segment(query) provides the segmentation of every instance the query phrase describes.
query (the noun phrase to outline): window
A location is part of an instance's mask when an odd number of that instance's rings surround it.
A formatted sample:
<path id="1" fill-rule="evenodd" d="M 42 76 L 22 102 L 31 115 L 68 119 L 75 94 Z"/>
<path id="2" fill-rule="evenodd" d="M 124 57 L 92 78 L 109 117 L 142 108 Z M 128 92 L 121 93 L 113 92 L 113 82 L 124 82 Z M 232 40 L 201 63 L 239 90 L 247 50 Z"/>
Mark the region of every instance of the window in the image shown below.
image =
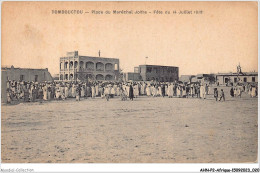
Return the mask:
<path id="1" fill-rule="evenodd" d="M 237 83 L 237 78 L 234 78 L 234 82 Z"/>
<path id="2" fill-rule="evenodd" d="M 24 79 L 24 75 L 20 75 L 20 81 L 23 81 Z"/>
<path id="3" fill-rule="evenodd" d="M 225 83 L 228 83 L 229 79 L 227 78 L 225 78 Z"/>
<path id="4" fill-rule="evenodd" d="M 147 73 L 151 73 L 152 69 L 151 67 L 147 67 L 146 71 Z"/>
<path id="5" fill-rule="evenodd" d="M 247 78 L 245 76 L 244 78 L 244 82 L 247 82 Z"/>
<path id="6" fill-rule="evenodd" d="M 255 77 L 252 77 L 252 82 L 255 82 Z"/>
<path id="7" fill-rule="evenodd" d="M 35 75 L 35 82 L 38 82 L 38 75 Z"/>

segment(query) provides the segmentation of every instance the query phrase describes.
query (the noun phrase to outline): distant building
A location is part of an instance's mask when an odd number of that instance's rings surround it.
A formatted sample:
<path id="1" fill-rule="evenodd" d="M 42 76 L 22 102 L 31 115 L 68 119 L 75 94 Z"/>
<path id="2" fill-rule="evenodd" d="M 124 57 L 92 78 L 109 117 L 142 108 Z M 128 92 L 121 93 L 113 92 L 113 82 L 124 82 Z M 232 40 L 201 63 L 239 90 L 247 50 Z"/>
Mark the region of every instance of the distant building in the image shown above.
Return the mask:
<path id="1" fill-rule="evenodd" d="M 60 70 L 59 79 L 63 81 L 71 81 L 75 80 L 86 81 L 92 80 L 90 81 L 96 80 L 100 81 L 107 80 L 118 80 L 119 76 L 119 59 L 113 58 L 96 57 L 90 56 L 84 56 L 78 55 L 78 51 L 73 51 L 75 52 L 68 52 L 66 57 L 61 57 L 60 60 Z"/>
<path id="2" fill-rule="evenodd" d="M 7 81 L 9 80 L 13 81 L 14 80 L 18 82 L 26 81 L 33 82 L 31 81 L 36 82 L 53 81 L 53 79 L 47 68 L 43 69 L 39 69 L 21 68 L 16 68 L 13 66 L 9 67 L 2 67 L 1 70 L 2 75 L 1 84 L 1 88 L 2 100 L 6 100 L 6 93 Z"/>
<path id="3" fill-rule="evenodd" d="M 1 68 L 2 76 L 2 82 L 9 80 L 22 81 L 29 81 L 38 82 L 49 81 L 53 81 L 53 79 L 47 68 L 43 69 L 39 69 L 21 68 L 16 68 L 13 66 L 9 67 L 3 67 Z"/>
<path id="4" fill-rule="evenodd" d="M 125 80 L 130 81 L 128 80 L 137 81 L 152 81 L 150 80 L 161 82 L 171 82 L 178 81 L 179 77 L 179 69 L 178 67 L 170 66 L 149 65 L 139 65 L 139 67 L 135 67 L 134 69 L 134 73 L 125 73 Z"/>
<path id="5" fill-rule="evenodd" d="M 242 72 L 242 69 L 239 62 L 239 65 L 237 67 L 237 72 L 235 73 L 229 72 L 231 73 L 220 73 L 216 74 L 216 83 L 219 85 L 226 85 L 226 86 L 230 85 L 234 85 L 240 83 L 258 83 L 258 72 Z"/>
<path id="6" fill-rule="evenodd" d="M 213 74 L 198 74 L 196 75 L 183 75 L 180 77 L 180 81 L 182 81 L 184 83 L 206 83 L 211 84 L 215 83 L 215 75 Z"/>
<path id="7" fill-rule="evenodd" d="M 179 81 L 183 82 L 184 83 L 188 83 L 192 81 L 192 78 L 195 78 L 195 75 L 181 75 L 181 78 L 180 76 Z"/>
<path id="8" fill-rule="evenodd" d="M 128 73 L 124 73 L 123 78 L 124 81 L 142 81 L 142 77 L 141 77 L 140 73 L 130 72 L 126 72 Z"/>
<path id="9" fill-rule="evenodd" d="M 232 73 L 220 73 L 216 74 L 216 83 L 219 85 L 226 85 L 226 86 L 239 83 L 257 83 L 258 81 L 258 72 L 248 72 L 234 73 L 230 72 Z"/>
<path id="10" fill-rule="evenodd" d="M 59 74 L 53 74 L 53 80 L 55 81 L 59 81 Z"/>

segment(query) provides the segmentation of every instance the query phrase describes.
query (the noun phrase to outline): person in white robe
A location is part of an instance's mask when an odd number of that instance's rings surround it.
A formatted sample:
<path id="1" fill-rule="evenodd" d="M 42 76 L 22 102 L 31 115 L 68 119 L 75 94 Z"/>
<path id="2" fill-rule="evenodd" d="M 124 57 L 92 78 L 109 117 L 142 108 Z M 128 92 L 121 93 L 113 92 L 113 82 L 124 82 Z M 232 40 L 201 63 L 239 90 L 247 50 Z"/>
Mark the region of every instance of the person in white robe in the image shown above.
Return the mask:
<path id="1" fill-rule="evenodd" d="M 206 97 L 206 92 L 205 87 L 206 86 L 202 85 L 200 87 L 200 98 L 201 98 L 205 99 Z"/>
<path id="2" fill-rule="evenodd" d="M 81 89 L 80 93 L 81 91 L 80 95 L 81 97 L 85 97 L 85 86 L 83 85 L 82 84 Z"/>
<path id="3" fill-rule="evenodd" d="M 139 97 L 139 90 L 138 85 L 135 84 L 133 88 L 134 97 L 137 98 L 138 95 Z"/>
<path id="4" fill-rule="evenodd" d="M 48 100 L 47 97 L 47 89 L 48 91 L 47 85 L 44 85 L 43 88 L 43 100 Z"/>
<path id="5" fill-rule="evenodd" d="M 130 86 L 128 85 L 126 85 L 126 91 L 125 89 L 127 97 L 129 97 L 129 92 Z"/>
<path id="6" fill-rule="evenodd" d="M 146 88 L 146 95 L 150 97 L 151 95 L 151 88 L 149 84 Z"/>
<path id="7" fill-rule="evenodd" d="M 160 96 L 161 98 L 162 94 L 162 87 L 160 85 L 158 88 L 158 96 Z"/>
<path id="8" fill-rule="evenodd" d="M 96 92 L 95 94 L 96 90 L 94 85 L 92 86 L 91 87 L 92 98 L 95 98 L 96 96 Z"/>
<path id="9" fill-rule="evenodd" d="M 256 97 L 256 87 L 252 87 L 251 92 L 251 97 Z"/>
<path id="10" fill-rule="evenodd" d="M 95 87 L 95 96 L 99 96 L 99 86 L 98 83 Z"/>
<path id="11" fill-rule="evenodd" d="M 72 86 L 72 97 L 75 98 L 76 96 L 76 87 L 74 83 Z"/>
<path id="12" fill-rule="evenodd" d="M 64 89 L 65 95 L 65 99 L 69 97 L 69 89 L 68 85 L 65 85 L 65 91 Z"/>
<path id="13" fill-rule="evenodd" d="M 171 84 L 168 86 L 168 90 L 167 94 L 168 92 L 168 97 L 171 98 L 173 97 L 173 86 L 174 88 L 173 84 Z"/>

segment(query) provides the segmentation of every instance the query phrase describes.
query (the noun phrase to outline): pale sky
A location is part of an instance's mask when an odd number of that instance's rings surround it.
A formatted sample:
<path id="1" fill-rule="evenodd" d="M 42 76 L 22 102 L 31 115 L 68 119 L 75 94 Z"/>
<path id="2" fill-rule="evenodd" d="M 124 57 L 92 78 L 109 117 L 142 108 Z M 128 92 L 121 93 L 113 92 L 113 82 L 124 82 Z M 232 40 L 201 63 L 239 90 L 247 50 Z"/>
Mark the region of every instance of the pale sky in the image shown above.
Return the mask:
<path id="1" fill-rule="evenodd" d="M 101 57 L 120 58 L 120 65 L 124 72 L 134 72 L 134 67 L 145 63 L 145 57 L 149 57 L 146 64 L 157 65 L 179 66 L 180 75 L 185 74 L 211 73 L 236 71 L 236 66 L 240 62 L 243 72 L 258 71 L 258 28 L 257 24 L 258 20 L 257 16 L 258 10 L 257 2 L 4 2 L 2 5 L 2 66 L 13 65 L 16 67 L 37 68 L 48 68 L 51 74 L 59 74 L 59 58 L 66 55 L 66 52 L 70 51 L 79 50 L 79 55 L 94 56 L 98 56 L 98 51 L 101 50 Z M 106 15 L 91 14 L 92 10 L 142 10 L 152 12 L 145 15 L 114 14 Z M 171 11 L 176 10 L 177 13 L 181 10 L 202 10 L 203 14 L 153 14 L 153 10 Z M 59 10 L 80 10 L 89 11 L 90 13 L 80 14 L 51 14 L 54 9 Z"/>

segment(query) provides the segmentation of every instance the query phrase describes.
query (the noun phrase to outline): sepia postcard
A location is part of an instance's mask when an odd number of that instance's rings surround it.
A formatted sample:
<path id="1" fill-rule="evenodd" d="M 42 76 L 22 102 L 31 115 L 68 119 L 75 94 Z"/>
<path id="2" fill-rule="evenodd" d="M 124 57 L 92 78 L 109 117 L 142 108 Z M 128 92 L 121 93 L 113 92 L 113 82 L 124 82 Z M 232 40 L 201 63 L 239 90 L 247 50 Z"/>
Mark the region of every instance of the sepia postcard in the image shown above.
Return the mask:
<path id="1" fill-rule="evenodd" d="M 222 1 L 186 2 L 182 1 L 152 2 L 119 1 L 109 2 L 82 2 L 63 1 L 51 2 L 4 1 L 1 10 L 1 159 L 1 163 L 258 163 L 258 13 L 258 1 Z"/>

